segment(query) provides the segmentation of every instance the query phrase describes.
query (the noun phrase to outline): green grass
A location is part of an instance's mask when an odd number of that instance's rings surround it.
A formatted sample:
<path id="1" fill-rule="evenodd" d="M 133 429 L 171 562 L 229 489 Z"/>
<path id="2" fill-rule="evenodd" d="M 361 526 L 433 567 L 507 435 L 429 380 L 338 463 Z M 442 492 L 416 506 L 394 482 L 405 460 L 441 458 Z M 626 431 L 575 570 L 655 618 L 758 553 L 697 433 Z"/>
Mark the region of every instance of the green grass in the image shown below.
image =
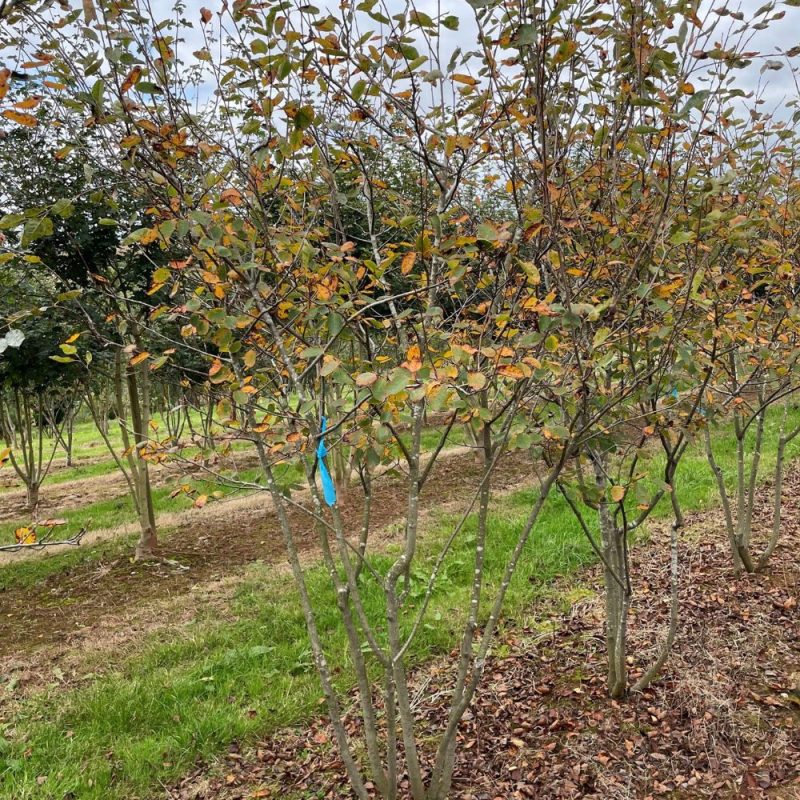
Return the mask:
<path id="1" fill-rule="evenodd" d="M 233 741 L 248 741 L 320 713 L 320 690 L 310 662 L 304 626 L 291 581 L 257 566 L 239 589 L 223 620 L 216 610 L 186 628 L 152 636 L 146 645 L 114 666 L 104 665 L 106 673 L 82 688 L 66 691 L 54 688 L 23 703 L 9 724 L 14 736 L 0 737 L 0 797 L 10 800 L 48 800 L 68 796 L 84 800 L 158 797 L 162 786 L 185 773 L 200 759 L 211 759 Z M 505 607 L 507 619 L 525 619 L 536 596 L 547 596 L 554 577 L 573 573 L 594 558 L 560 496 L 551 495 L 510 589 Z M 448 651 L 453 645 L 470 583 L 474 520 L 465 528 L 447 562 L 424 625 L 409 655 L 418 662 Z M 489 596 L 496 589 L 505 560 L 535 495 L 523 489 L 494 504 L 485 561 Z M 320 627 L 340 689 L 351 686 L 352 676 L 343 635 L 323 570 L 313 567 L 309 572 L 310 589 L 320 616 Z M 715 485 L 701 450 L 689 450 L 679 469 L 678 485 L 685 510 L 709 508 L 717 504 Z M 426 533 L 411 606 L 416 602 L 438 544 L 448 532 L 455 517 L 441 514 Z M 725 428 L 717 436 L 719 462 L 728 470 L 733 465 L 735 441 Z M 366 610 L 373 619 L 381 619 L 380 595 L 368 583 L 365 593 Z M 774 437 L 768 435 L 762 465 L 766 472 L 774 462 Z M 654 516 L 668 515 L 668 502 L 661 502 Z M 386 569 L 389 558 L 377 558 L 377 569 Z M 48 775 L 40 785 L 37 776 Z"/>

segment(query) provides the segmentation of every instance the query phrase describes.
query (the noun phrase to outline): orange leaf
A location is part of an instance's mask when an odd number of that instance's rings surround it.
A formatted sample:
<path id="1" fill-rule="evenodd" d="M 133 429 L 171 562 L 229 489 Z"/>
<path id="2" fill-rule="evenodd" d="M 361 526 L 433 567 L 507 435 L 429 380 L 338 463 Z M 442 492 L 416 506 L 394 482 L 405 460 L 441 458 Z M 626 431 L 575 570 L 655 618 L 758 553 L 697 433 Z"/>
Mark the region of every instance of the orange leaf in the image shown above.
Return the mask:
<path id="1" fill-rule="evenodd" d="M 232 204 L 230 205 L 239 206 L 242 202 L 242 197 L 240 191 L 235 188 L 228 188 L 221 193 L 220 200 Z"/>
<path id="2" fill-rule="evenodd" d="M 203 508 L 206 504 L 208 499 L 208 495 L 199 495 L 194 502 L 194 506 L 197 508 Z"/>
<path id="3" fill-rule="evenodd" d="M 36 543 L 36 534 L 34 529 L 30 527 L 20 527 L 15 530 L 14 534 L 16 542 L 24 545 Z"/>
<path id="4" fill-rule="evenodd" d="M 38 123 L 36 118 L 31 114 L 19 112 L 9 109 L 2 111 L 3 116 L 20 125 L 27 127 L 36 127 Z"/>
<path id="5" fill-rule="evenodd" d="M 620 502 L 624 498 L 626 491 L 623 486 L 616 485 L 612 486 L 610 491 L 611 497 L 614 502 Z"/>
<path id="6" fill-rule="evenodd" d="M 505 377 L 515 380 L 519 380 L 525 377 L 523 370 L 519 366 L 512 364 L 506 364 L 499 367 L 498 372 Z"/>
<path id="7" fill-rule="evenodd" d="M 159 236 L 158 228 L 152 228 L 147 230 L 143 233 L 139 239 L 139 243 L 145 245 L 150 244 L 158 240 Z"/>
<path id="8" fill-rule="evenodd" d="M 202 7 L 200 10 L 200 15 L 202 23 L 206 24 L 211 21 L 213 14 L 208 8 Z"/>
<path id="9" fill-rule="evenodd" d="M 20 66 L 21 69 L 32 69 L 46 65 L 52 61 L 54 57 L 52 56 L 43 56 L 37 59 L 24 62 Z"/>
<path id="10" fill-rule="evenodd" d="M 124 94 L 130 90 L 138 81 L 142 72 L 142 68 L 137 65 L 130 72 L 123 83 L 120 88 L 120 93 Z"/>
<path id="11" fill-rule="evenodd" d="M 407 359 L 402 365 L 410 372 L 415 373 L 422 367 L 421 352 L 418 345 L 414 344 L 409 347 L 406 357 Z"/>
<path id="12" fill-rule="evenodd" d="M 460 74 L 452 74 L 453 81 L 464 84 L 470 86 L 475 86 L 478 81 L 474 78 L 468 75 Z"/>
<path id="13" fill-rule="evenodd" d="M 141 363 L 147 359 L 150 355 L 148 351 L 143 351 L 130 359 L 129 364 L 131 366 L 135 366 Z"/>
<path id="14" fill-rule="evenodd" d="M 14 107 L 21 110 L 25 110 L 32 109 L 39 105 L 41 101 L 41 97 L 34 96 L 14 104 Z"/>
<path id="15" fill-rule="evenodd" d="M 403 258 L 401 264 L 401 272 L 403 275 L 407 275 L 413 267 L 417 257 L 417 253 L 412 251 L 407 253 Z"/>

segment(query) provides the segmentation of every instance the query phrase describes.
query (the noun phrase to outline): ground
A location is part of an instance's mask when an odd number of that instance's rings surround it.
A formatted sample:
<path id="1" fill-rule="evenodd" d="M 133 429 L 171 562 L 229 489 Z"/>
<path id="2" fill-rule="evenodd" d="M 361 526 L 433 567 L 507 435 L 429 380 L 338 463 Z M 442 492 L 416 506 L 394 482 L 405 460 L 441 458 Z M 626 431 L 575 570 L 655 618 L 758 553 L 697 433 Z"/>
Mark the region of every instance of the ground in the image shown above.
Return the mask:
<path id="1" fill-rule="evenodd" d="M 730 558 L 717 525 L 709 512 L 691 516 L 682 547 L 682 612 L 680 634 L 663 678 L 647 691 L 618 702 L 607 699 L 604 676 L 603 607 L 597 568 L 582 573 L 579 581 L 592 591 L 559 614 L 545 605 L 538 609 L 535 627 L 508 626 L 487 666 L 484 686 L 460 727 L 460 751 L 452 793 L 454 800 L 509 800 L 513 798 L 668 798 L 800 797 L 800 695 L 794 687 L 800 662 L 800 587 L 798 502 L 788 504 L 783 542 L 768 573 L 731 579 Z M 332 732 L 321 717 L 312 724 L 271 738 L 243 751 L 234 744 L 210 780 L 205 766 L 171 789 L 173 800 L 236 800 L 254 797 L 349 797 L 342 764 L 331 748 Z M 631 675 L 635 678 L 657 651 L 667 625 L 669 536 L 662 525 L 649 543 L 634 552 L 637 597 L 659 596 L 655 614 L 649 601 L 646 618 L 632 610 Z M 440 731 L 447 709 L 447 688 L 453 677 L 449 657 L 428 665 L 415 676 L 416 703 L 424 722 L 420 737 Z M 795 470 L 789 482 L 793 493 L 800 490 L 800 471 Z M 768 492 L 762 491 L 760 511 L 764 513 Z M 575 584 L 574 576 L 563 587 L 566 594 Z"/>
<path id="2" fill-rule="evenodd" d="M 72 527 L 93 516 L 104 524 L 84 546 L 48 558 L 2 559 L 0 571 L 0 797 L 17 800 L 118 798 L 200 800 L 265 797 L 348 797 L 324 720 L 317 717 L 319 690 L 303 644 L 302 620 L 292 611 L 285 555 L 270 504 L 263 493 L 231 493 L 201 509 L 167 501 L 170 491 L 183 478 L 173 466 L 158 471 L 160 559 L 146 564 L 131 561 L 132 519 L 124 498 L 124 484 L 92 443 L 84 442 L 71 471 L 61 463 L 42 491 L 46 515 L 68 516 Z M 550 507 L 507 603 L 507 614 L 479 696 L 463 723 L 453 800 L 524 798 L 772 797 L 784 800 L 800 796 L 800 706 L 792 688 L 800 668 L 800 568 L 800 468 L 787 476 L 782 542 L 767 573 L 733 580 L 710 478 L 701 458 L 689 455 L 682 473 L 691 514 L 682 540 L 681 633 L 663 678 L 647 692 L 616 703 L 608 700 L 604 688 L 601 580 L 588 547 L 563 507 Z M 652 658 L 666 627 L 668 536 L 662 520 L 634 550 L 637 600 L 632 616 L 632 677 Z M 444 453 L 423 493 L 422 538 L 434 542 L 443 524 L 464 509 L 479 467 L 473 453 L 455 446 Z M 449 625 L 438 625 L 417 655 L 416 700 L 432 736 L 440 723 L 449 680 Z M 493 538 L 513 535 L 529 503 L 536 466 L 525 453 L 505 457 L 494 479 Z M 375 483 L 376 549 L 392 548 L 403 518 L 402 479 L 388 474 Z M 22 491 L 5 471 L 0 510 L 4 534 L 25 521 Z M 447 615 L 461 590 L 461 572 L 455 567 L 432 610 Z M 295 510 L 304 561 L 313 571 L 317 539 Z M 344 503 L 344 517 L 357 528 L 361 497 L 356 487 Z M 772 494 L 767 484 L 759 492 L 759 531 L 765 531 Z M 251 454 L 237 453 L 238 469 L 250 469 Z"/>

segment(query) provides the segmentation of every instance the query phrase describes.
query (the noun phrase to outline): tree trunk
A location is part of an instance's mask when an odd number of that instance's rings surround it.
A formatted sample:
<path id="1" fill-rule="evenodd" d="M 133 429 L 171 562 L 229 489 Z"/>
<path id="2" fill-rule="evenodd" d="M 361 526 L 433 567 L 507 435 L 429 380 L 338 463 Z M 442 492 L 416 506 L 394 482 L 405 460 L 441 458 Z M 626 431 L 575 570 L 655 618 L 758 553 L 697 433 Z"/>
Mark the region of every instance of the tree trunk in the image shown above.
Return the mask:
<path id="1" fill-rule="evenodd" d="M 27 511 L 35 511 L 39 503 L 39 495 L 40 487 L 37 482 L 31 482 L 26 485 Z"/>

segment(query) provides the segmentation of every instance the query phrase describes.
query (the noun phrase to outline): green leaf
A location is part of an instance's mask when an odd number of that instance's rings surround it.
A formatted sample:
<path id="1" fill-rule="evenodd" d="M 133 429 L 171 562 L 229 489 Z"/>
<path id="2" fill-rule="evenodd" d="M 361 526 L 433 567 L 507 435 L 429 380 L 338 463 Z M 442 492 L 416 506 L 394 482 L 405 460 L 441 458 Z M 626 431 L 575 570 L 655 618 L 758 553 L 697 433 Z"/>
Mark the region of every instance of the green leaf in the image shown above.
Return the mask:
<path id="1" fill-rule="evenodd" d="M 52 213 L 63 218 L 69 218 L 74 212 L 75 208 L 73 203 L 68 198 L 59 198 L 53 205 L 51 209 Z"/>
<path id="2" fill-rule="evenodd" d="M 480 223 L 477 228 L 477 236 L 478 240 L 492 242 L 496 241 L 498 238 L 498 232 L 495 227 L 488 223 Z"/>
<path id="3" fill-rule="evenodd" d="M 0 217 L 0 229 L 11 229 L 16 227 L 24 221 L 25 217 L 23 214 L 10 213 Z"/>
<path id="4" fill-rule="evenodd" d="M 297 112 L 294 118 L 294 123 L 297 129 L 301 130 L 305 130 L 313 123 L 315 115 L 313 107 L 309 106 L 302 106 Z"/>
<path id="5" fill-rule="evenodd" d="M 670 237 L 669 241 L 671 244 L 676 246 L 688 243 L 695 239 L 695 232 L 684 230 L 676 230 Z"/>
<path id="6" fill-rule="evenodd" d="M 23 247 L 25 247 L 34 241 L 52 235 L 53 231 L 53 221 L 48 217 L 28 220 L 23 228 L 22 243 Z"/>
<path id="7" fill-rule="evenodd" d="M 517 44 L 525 46 L 529 46 L 534 44 L 536 40 L 536 27 L 528 22 L 519 26 L 517 34 Z"/>
<path id="8" fill-rule="evenodd" d="M 606 327 L 603 327 L 597 330 L 593 338 L 593 347 L 596 348 L 600 347 L 607 339 L 611 332 L 610 328 Z"/>

